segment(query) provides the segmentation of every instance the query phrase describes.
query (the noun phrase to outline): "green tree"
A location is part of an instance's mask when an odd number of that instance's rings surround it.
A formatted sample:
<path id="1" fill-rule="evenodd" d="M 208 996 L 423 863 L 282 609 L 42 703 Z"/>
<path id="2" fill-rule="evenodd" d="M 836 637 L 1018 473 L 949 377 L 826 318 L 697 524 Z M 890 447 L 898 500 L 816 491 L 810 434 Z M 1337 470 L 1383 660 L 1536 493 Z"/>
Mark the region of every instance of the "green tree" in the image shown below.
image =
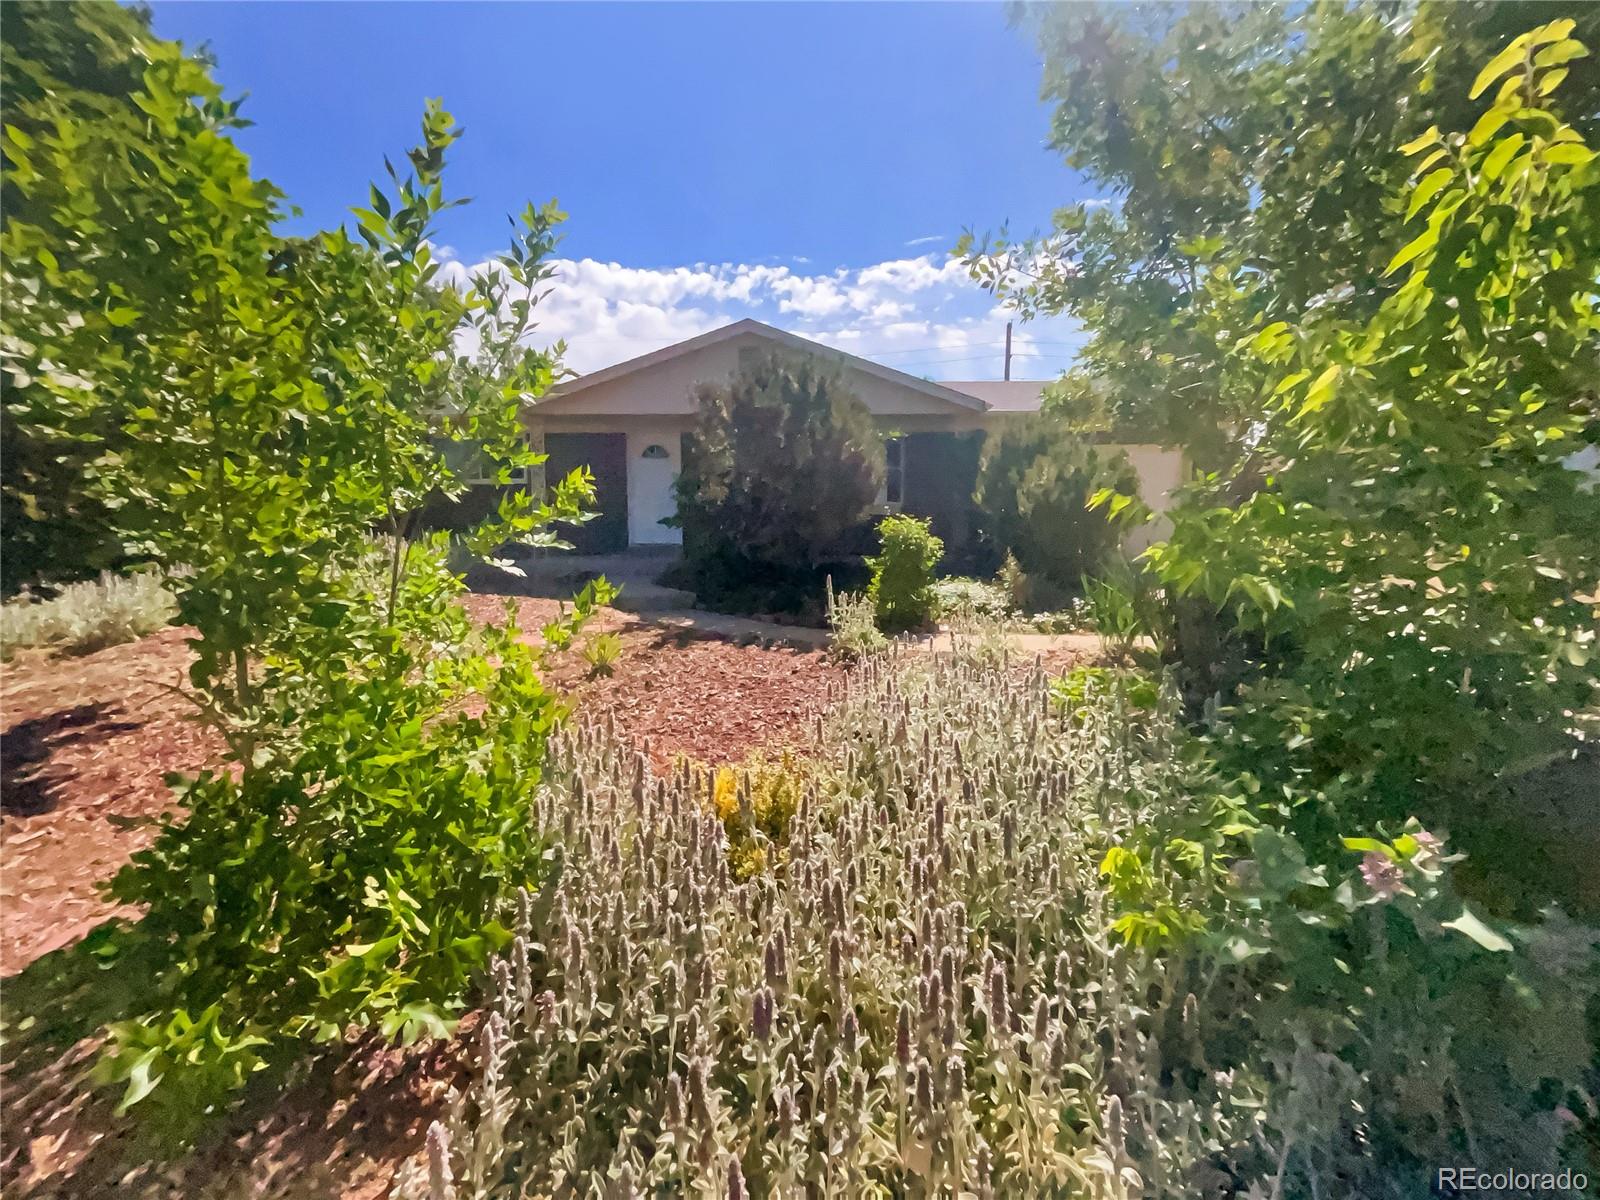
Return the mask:
<path id="1" fill-rule="evenodd" d="M 815 357 L 769 353 L 755 358 L 726 383 L 699 388 L 697 424 L 677 486 L 678 516 L 689 554 L 709 572 L 754 571 L 787 578 L 807 576 L 837 551 L 841 538 L 865 522 L 883 480 L 882 441 L 863 402 L 850 391 L 837 368 Z"/>
<path id="2" fill-rule="evenodd" d="M 1384 296 L 1374 309 L 1364 298 L 1242 330 L 1217 373 L 1268 377 L 1247 417 L 1254 432 L 1251 462 L 1205 481 L 1174 511 L 1171 541 L 1152 550 L 1151 563 L 1171 588 L 1233 609 L 1238 621 L 1266 635 L 1270 670 L 1241 694 L 1235 736 L 1255 774 L 1325 800 L 1330 822 L 1398 821 L 1409 815 L 1447 823 L 1487 789 L 1570 753 L 1598 709 L 1595 596 L 1600 576 L 1600 487 L 1573 455 L 1600 445 L 1600 162 L 1580 131 L 1560 115 L 1570 67 L 1587 55 L 1569 18 L 1516 37 L 1466 84 L 1482 109 L 1454 133 L 1428 128 L 1397 155 L 1413 175 L 1394 205 L 1407 232 L 1384 248 Z M 1262 475 L 1241 502 L 1245 472 Z"/>
<path id="3" fill-rule="evenodd" d="M 85 439 L 37 418 L 48 399 L 27 371 L 6 370 L 0 414 L 0 594 L 9 595 L 25 584 L 61 582 L 86 577 L 122 555 L 110 512 L 87 484 L 95 458 L 118 436 L 116 422 L 108 418 Z M 132 99 L 141 86 L 144 63 L 138 49 L 148 34 L 148 13 L 117 4 L 22 0 L 6 7 L 4 39 L 0 41 L 0 93 L 5 96 L 7 122 L 27 137 L 40 131 L 57 110 L 136 122 L 142 117 Z M 32 202 L 7 171 L 0 179 L 0 211 L 7 226 L 17 221 L 51 228 L 57 219 L 49 207 Z M 0 343 L 5 363 L 27 351 L 11 342 L 9 327 Z M 8 303 L 22 301 L 7 280 Z M 129 342 L 133 336 L 124 328 L 115 335 Z"/>
<path id="4" fill-rule="evenodd" d="M 1391 149 L 1431 127 L 1466 128 L 1476 116 L 1467 91 L 1478 66 L 1531 23 L 1570 13 L 1582 24 L 1576 35 L 1592 44 L 1600 34 L 1600 10 L 1589 4 L 1437 3 L 1416 4 L 1194 5 L 1074 4 L 1024 10 L 1045 58 L 1043 96 L 1055 103 L 1050 144 L 1111 199 L 1065 205 L 1046 234 L 1013 244 L 1007 234 L 964 243 L 975 275 L 1029 313 L 1072 313 L 1091 335 L 1075 369 L 1058 391 L 1065 411 L 1081 427 L 1139 431 L 1188 448 L 1192 462 L 1210 470 L 1232 462 L 1246 444 L 1264 370 L 1214 370 L 1242 330 L 1279 320 L 1294 322 L 1335 301 L 1352 315 L 1371 316 L 1397 285 L 1384 275 L 1385 251 L 1402 233 L 1403 215 L 1393 200 L 1405 176 Z M 1600 68 L 1579 60 L 1560 90 L 1559 111 L 1581 136 L 1592 138 L 1600 117 Z"/>
<path id="5" fill-rule="evenodd" d="M 538 659 L 514 626 L 476 630 L 459 604 L 444 534 L 409 540 L 409 515 L 430 495 L 464 489 L 439 453 L 440 442 L 469 441 L 509 472 L 532 460 L 521 444 L 520 403 L 550 385 L 559 359 L 525 344 L 561 216 L 553 204 L 524 211 L 513 245 L 466 289 L 441 286 L 429 244 L 455 124 L 436 103 L 425 111 L 422 142 L 356 212 L 356 226 L 294 241 L 277 234 L 278 199 L 227 135 L 238 119 L 201 62 L 148 38 L 137 46 L 146 66 L 132 106 L 88 107 L 46 92 L 5 135 L 9 178 L 36 219 L 6 222 L 7 370 L 29 380 L 28 422 L 78 440 L 95 453 L 87 486 L 111 508 L 124 541 L 172 572 L 179 622 L 196 627 L 186 695 L 227 740 L 231 770 L 206 772 L 179 787 L 183 809 L 111 884 L 114 898 L 148 908 L 138 926 L 103 928 L 98 949 L 144 985 L 113 1034 L 103 1074 L 127 1083 L 126 1105 L 157 1094 L 190 1116 L 213 1107 L 250 1075 L 356 1023 L 408 1038 L 445 1029 L 486 953 L 505 939 L 504 908 L 513 892 L 538 883 L 544 851 L 528 817 L 548 734 L 565 709 L 537 677 Z M 543 506 L 510 492 L 495 519 L 466 540 L 479 553 L 508 538 L 553 544 L 550 521 L 577 519 L 591 486 L 575 474 Z M 607 589 L 597 584 L 544 633 L 544 645 L 560 648 Z"/>

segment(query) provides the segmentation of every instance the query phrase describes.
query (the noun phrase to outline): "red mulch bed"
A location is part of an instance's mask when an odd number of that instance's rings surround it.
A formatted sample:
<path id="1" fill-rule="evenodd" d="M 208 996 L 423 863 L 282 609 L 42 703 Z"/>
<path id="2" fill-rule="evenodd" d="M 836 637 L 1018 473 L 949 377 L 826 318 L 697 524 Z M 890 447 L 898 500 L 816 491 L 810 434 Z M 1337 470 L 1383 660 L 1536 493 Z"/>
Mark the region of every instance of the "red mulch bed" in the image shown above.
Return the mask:
<path id="1" fill-rule="evenodd" d="M 190 719 L 191 706 L 168 687 L 182 680 L 189 660 L 184 630 L 170 629 L 134 643 L 79 657 L 26 655 L 0 669 L 0 731 L 5 783 L 0 829 L 0 972 L 9 980 L 6 1022 L 24 1018 L 14 1006 L 27 992 L 14 977 L 29 964 L 72 943 L 116 911 L 95 890 L 154 833 L 154 817 L 172 803 L 163 776 L 194 771 L 220 760 L 220 739 Z M 129 1125 L 113 1117 L 104 1094 L 89 1094 L 80 1083 L 94 1046 L 84 1042 L 53 1062 L 18 1062 L 14 1045 L 7 1053 L 5 1134 L 0 1173 L 7 1195 L 92 1197 L 222 1195 L 338 1196 L 345 1200 L 372 1200 L 385 1194 L 393 1167 L 415 1150 L 439 1103 L 447 1064 L 458 1058 L 436 1047 L 400 1052 L 365 1044 L 268 1104 L 268 1111 L 188 1161 L 183 1177 L 121 1179 L 138 1157 L 127 1144 Z M 663 764 L 678 754 L 719 763 L 797 743 L 840 672 L 819 651 L 766 648 L 695 636 L 604 609 L 589 631 L 616 631 L 624 646 L 610 678 L 594 678 L 576 652 L 558 657 L 548 677 L 591 713 L 609 709 L 624 734 Z M 518 599 L 519 620 L 533 631 L 557 611 L 554 601 Z M 479 620 L 498 620 L 505 604 L 498 596 L 469 596 L 464 603 Z"/>
<path id="2" fill-rule="evenodd" d="M 168 629 L 141 640 L 80 657 L 26 656 L 0 669 L 0 756 L 4 777 L 0 841 L 4 870 L 0 888 L 4 917 L 0 924 L 0 972 L 8 976 L 40 955 L 70 943 L 115 910 L 96 894 L 96 886 L 153 836 L 153 818 L 171 803 L 164 777 L 168 772 L 192 772 L 219 759 L 222 743 L 214 733 L 189 719 L 194 706 L 168 689 L 184 681 L 190 657 L 183 629 Z"/>
<path id="3" fill-rule="evenodd" d="M 590 678 L 587 664 L 575 651 L 554 662 L 548 676 L 577 700 L 581 711 L 597 715 L 609 709 L 625 735 L 642 748 L 648 746 L 659 767 L 678 755 L 716 763 L 740 761 L 754 752 L 779 749 L 801 740 L 805 724 L 823 709 L 828 687 L 843 679 L 843 672 L 820 650 L 742 645 L 653 623 L 604 609 L 583 634 L 617 632 L 624 647 L 610 678 Z M 532 632 L 556 615 L 556 601 L 523 598 L 518 601 L 518 622 Z M 466 598 L 468 608 L 480 621 L 501 621 L 504 598 L 476 595 Z"/>

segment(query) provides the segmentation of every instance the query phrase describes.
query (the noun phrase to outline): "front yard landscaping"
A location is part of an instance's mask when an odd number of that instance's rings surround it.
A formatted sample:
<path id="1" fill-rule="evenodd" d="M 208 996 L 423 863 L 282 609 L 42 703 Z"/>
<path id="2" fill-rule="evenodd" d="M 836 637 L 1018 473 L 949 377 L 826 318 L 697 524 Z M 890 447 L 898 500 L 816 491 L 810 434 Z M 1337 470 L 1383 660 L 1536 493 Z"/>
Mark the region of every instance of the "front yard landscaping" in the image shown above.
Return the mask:
<path id="1" fill-rule="evenodd" d="M 463 563 L 515 571 L 595 520 L 596 474 L 582 465 L 536 486 L 527 417 L 562 375 L 533 318 L 556 273 L 556 204 L 529 205 L 509 244 L 464 280 L 440 271 L 446 164 L 461 132 L 438 101 L 352 224 L 303 239 L 285 233 L 283 197 L 253 173 L 206 59 L 149 36 L 147 15 L 117 5 L 18 5 L 6 130 L 6 451 L 30 465 L 3 529 L 46 589 L 103 558 L 144 571 L 7 609 L 4 628 L 3 1142 L 0 1189 L 31 1198 L 1365 1200 L 1443 1189 L 1440 1165 L 1469 1162 L 1579 1195 L 1600 1177 L 1600 913 L 1591 850 L 1600 773 L 1600 84 L 1575 17 L 1528 28 L 1522 6 L 1049 7 L 1036 16 L 1054 102 L 1053 138 L 1119 199 L 1056 212 L 1046 238 L 1016 245 L 963 239 L 967 268 L 1024 312 L 1069 312 L 1084 322 L 1081 361 L 1024 431 L 982 469 L 1005 535 L 994 581 L 936 579 L 945 542 L 893 496 L 881 432 L 830 360 L 762 357 L 705 384 L 678 491 L 687 561 L 707 593 L 759 591 L 829 615 L 827 648 L 619 614 L 604 578 L 586 578 L 569 599 L 469 595 Z M 1159 536 L 1135 560 L 1124 527 L 1153 536 L 1143 500 L 1083 447 L 1138 418 L 1200 455 Z M 442 529 L 429 515 L 459 504 L 484 519 Z M 835 594 L 829 568 L 849 542 L 850 587 Z"/>
<path id="2" fill-rule="evenodd" d="M 191 706 L 171 688 L 193 658 L 184 643 L 186 631 L 177 628 L 83 656 L 27 655 L 0 669 L 7 788 L 3 828 L 6 919 L 0 933 L 0 974 L 11 975 L 45 952 L 67 945 L 118 909 L 98 898 L 96 888 L 151 836 L 150 819 L 173 804 L 167 773 L 191 773 L 220 762 L 221 742 L 191 719 Z M 665 770 L 678 755 L 709 763 L 738 762 L 757 750 L 775 751 L 796 743 L 843 675 L 822 651 L 746 646 L 718 637 L 699 637 L 607 609 L 590 627 L 591 635 L 615 631 L 623 645 L 613 677 L 595 679 L 576 652 L 557 661 L 551 679 L 581 703 L 605 706 L 622 736 Z M 481 622 L 500 621 L 504 602 L 499 596 L 469 595 L 462 601 Z M 556 602 L 524 598 L 515 602 L 530 629 L 555 615 Z"/>

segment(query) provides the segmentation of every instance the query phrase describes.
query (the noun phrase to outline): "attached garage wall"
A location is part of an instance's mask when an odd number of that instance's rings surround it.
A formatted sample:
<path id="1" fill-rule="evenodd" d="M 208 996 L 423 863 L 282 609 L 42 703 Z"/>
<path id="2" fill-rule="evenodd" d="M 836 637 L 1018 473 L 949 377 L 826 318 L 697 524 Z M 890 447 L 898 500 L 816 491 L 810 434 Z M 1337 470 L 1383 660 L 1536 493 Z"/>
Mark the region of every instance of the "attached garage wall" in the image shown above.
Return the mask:
<path id="1" fill-rule="evenodd" d="M 543 466 L 545 479 L 554 484 L 578 467 L 587 466 L 594 473 L 599 516 L 584 525 L 561 527 L 562 535 L 581 553 L 594 554 L 611 553 L 626 549 L 628 541 L 627 498 L 627 439 L 624 433 L 545 432 L 544 451 L 549 456 Z"/>

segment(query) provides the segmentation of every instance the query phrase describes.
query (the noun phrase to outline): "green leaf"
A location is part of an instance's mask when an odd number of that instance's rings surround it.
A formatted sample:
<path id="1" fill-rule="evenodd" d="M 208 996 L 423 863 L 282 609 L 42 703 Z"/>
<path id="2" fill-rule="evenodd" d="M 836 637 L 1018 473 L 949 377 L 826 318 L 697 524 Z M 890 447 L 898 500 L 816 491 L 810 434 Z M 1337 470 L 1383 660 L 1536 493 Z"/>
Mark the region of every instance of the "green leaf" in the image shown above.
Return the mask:
<path id="1" fill-rule="evenodd" d="M 1440 135 L 1439 128 L 1435 124 L 1418 137 L 1400 147 L 1400 152 L 1408 156 L 1412 155 L 1436 143 Z"/>
<path id="2" fill-rule="evenodd" d="M 1549 72 L 1538 82 L 1537 91 L 1539 95 L 1544 96 L 1551 94 L 1565 80 L 1569 73 L 1568 68 L 1560 68 Z"/>
<path id="3" fill-rule="evenodd" d="M 1492 952 L 1507 952 L 1514 949 L 1512 943 L 1489 927 L 1468 909 L 1464 907 L 1461 916 L 1452 921 L 1442 922 L 1443 926 L 1465 934 L 1484 948 Z"/>
<path id="4" fill-rule="evenodd" d="M 1272 395 L 1277 396 L 1290 390 L 1309 377 L 1309 371 L 1302 370 L 1288 374 L 1275 386 Z"/>
<path id="5" fill-rule="evenodd" d="M 1481 167 L 1481 174 L 1484 180 L 1491 182 L 1498 178 L 1514 154 L 1524 145 L 1526 138 L 1522 133 L 1518 132 L 1498 142 L 1485 158 Z"/>
<path id="6" fill-rule="evenodd" d="M 1270 350 L 1285 335 L 1289 328 L 1288 322 L 1283 321 L 1276 321 L 1266 326 L 1256 334 L 1253 340 L 1253 347 L 1259 352 Z"/>
<path id="7" fill-rule="evenodd" d="M 1481 146 L 1496 134 L 1510 118 L 1514 110 L 1514 106 L 1508 104 L 1495 106 L 1484 113 L 1473 126 L 1468 135 L 1468 145 L 1472 147 Z"/>
<path id="8" fill-rule="evenodd" d="M 1453 170 L 1448 167 L 1440 167 L 1431 172 L 1420 181 L 1414 191 L 1404 220 L 1409 221 L 1453 178 Z"/>
<path id="9" fill-rule="evenodd" d="M 1389 275 L 1434 247 L 1438 240 L 1439 232 L 1437 225 L 1431 224 L 1426 230 L 1396 254 L 1385 269 L 1384 276 Z"/>
<path id="10" fill-rule="evenodd" d="M 1547 147 L 1543 152 L 1546 163 L 1566 165 L 1581 165 L 1588 162 L 1595 157 L 1595 152 L 1580 143 L 1570 142 L 1561 142 Z"/>
<path id="11" fill-rule="evenodd" d="M 117 1114 L 123 1114 L 153 1091 L 163 1077 L 161 1072 L 152 1073 L 160 1052 L 158 1047 L 152 1047 L 144 1052 L 137 1058 L 127 1074 L 128 1085 L 116 1109 Z"/>
<path id="12" fill-rule="evenodd" d="M 1392 859 L 1396 857 L 1394 851 L 1386 844 L 1380 840 L 1369 837 L 1342 837 L 1341 842 L 1345 849 L 1360 853 L 1378 853 Z"/>
<path id="13" fill-rule="evenodd" d="M 1588 54 L 1587 48 L 1580 42 L 1572 39 L 1567 39 L 1546 47 L 1535 56 L 1534 65 L 1538 68 L 1557 66 Z"/>
<path id="14" fill-rule="evenodd" d="M 1299 416 L 1304 417 L 1321 409 L 1331 398 L 1342 370 L 1340 364 L 1331 364 L 1320 374 L 1308 389 L 1306 397 L 1299 410 Z"/>
<path id="15" fill-rule="evenodd" d="M 1476 99 L 1489 86 L 1522 60 L 1531 35 L 1525 34 L 1516 38 L 1484 67 L 1477 76 L 1469 92 L 1469 99 Z"/>
<path id="16" fill-rule="evenodd" d="M 350 957 L 360 959 L 364 962 L 371 960 L 380 962 L 386 959 L 400 946 L 401 937 L 398 933 L 371 943 L 346 945 L 345 950 Z"/>
<path id="17" fill-rule="evenodd" d="M 1538 46 L 1568 38 L 1576 26 L 1576 21 L 1571 18 L 1563 18 L 1551 22 L 1524 35 L 1529 45 Z"/>

